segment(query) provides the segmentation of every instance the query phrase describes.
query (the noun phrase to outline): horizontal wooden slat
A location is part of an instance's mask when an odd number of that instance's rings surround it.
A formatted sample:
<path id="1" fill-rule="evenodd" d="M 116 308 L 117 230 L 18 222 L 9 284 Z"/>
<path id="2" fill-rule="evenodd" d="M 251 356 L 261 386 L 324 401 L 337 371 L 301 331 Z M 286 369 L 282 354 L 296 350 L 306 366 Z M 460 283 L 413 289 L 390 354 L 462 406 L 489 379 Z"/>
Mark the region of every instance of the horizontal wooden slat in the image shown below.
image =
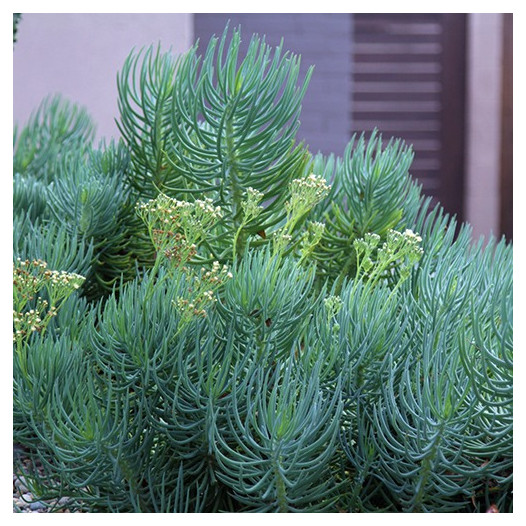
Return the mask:
<path id="1" fill-rule="evenodd" d="M 359 14 L 355 15 L 355 26 L 361 26 L 378 24 L 395 23 L 407 24 L 436 23 L 440 20 L 440 13 L 377 13 L 371 14 L 367 13 L 365 14 Z"/>
<path id="2" fill-rule="evenodd" d="M 439 74 L 442 70 L 441 64 L 437 62 L 394 62 L 389 62 L 368 63 L 360 62 L 355 62 L 353 65 L 353 73 L 356 74 L 366 73 L 381 74 L 387 74 L 392 73 L 400 75 L 403 74 Z"/>
<path id="3" fill-rule="evenodd" d="M 360 111 L 355 108 L 353 114 L 355 118 L 362 121 L 394 123 L 402 123 L 407 120 L 411 122 L 429 123 L 429 127 L 423 127 L 420 129 L 432 131 L 439 129 L 435 124 L 440 124 L 440 114 L 437 112 L 413 112 L 409 113 L 390 111 L 377 112 L 371 111 Z"/>
<path id="4" fill-rule="evenodd" d="M 408 54 L 377 53 L 379 54 L 354 54 L 353 59 L 354 63 L 365 64 L 391 63 L 410 64 L 417 62 L 420 63 L 430 64 L 434 63 L 440 65 L 439 55 L 421 54 L 418 55 Z"/>
<path id="5" fill-rule="evenodd" d="M 436 81 L 406 82 L 402 81 L 398 82 L 379 82 L 355 81 L 352 86 L 354 95 L 363 93 L 374 94 L 393 94 L 397 93 L 420 94 L 439 94 L 441 89 L 441 83 Z"/>
<path id="6" fill-rule="evenodd" d="M 383 34 L 377 35 L 357 34 L 355 33 L 355 37 L 359 40 L 361 44 L 373 43 L 377 43 L 390 44 L 388 43 L 407 44 L 417 43 L 426 44 L 435 44 L 440 42 L 440 38 L 433 35 L 431 36 L 416 36 L 409 34 L 403 35 Z"/>
<path id="7" fill-rule="evenodd" d="M 426 74 L 418 73 L 413 73 L 407 74 L 394 72 L 390 73 L 357 73 L 355 72 L 352 77 L 352 82 L 434 82 L 440 80 L 440 73 L 434 73 Z"/>
<path id="8" fill-rule="evenodd" d="M 439 23 L 433 22 L 429 22 L 413 23 L 409 22 L 385 21 L 381 21 L 374 22 L 359 22 L 355 24 L 355 35 L 365 38 L 370 35 L 372 31 L 377 31 L 381 30 L 384 35 L 391 36 L 398 38 L 408 36 L 414 41 L 416 37 L 435 39 L 442 34 L 442 29 Z"/>
<path id="9" fill-rule="evenodd" d="M 439 158 L 436 154 L 436 152 L 422 152 L 416 149 L 414 150 L 415 154 L 414 161 L 413 163 L 415 168 L 422 169 L 429 169 L 438 170 L 440 167 L 440 162 Z"/>
<path id="10" fill-rule="evenodd" d="M 428 178 L 423 175 L 419 176 L 415 174 L 414 170 L 409 171 L 413 176 L 419 183 L 423 185 L 424 191 L 427 194 L 439 190 L 440 186 L 440 181 L 437 179 L 432 179 Z"/>
<path id="11" fill-rule="evenodd" d="M 410 120 L 408 119 L 391 121 L 383 119 L 378 119 L 374 121 L 368 119 L 364 120 L 356 119 L 353 120 L 353 128 L 358 131 L 372 131 L 375 127 L 381 132 L 388 132 L 390 133 L 394 131 L 402 132 L 425 131 L 431 132 L 440 131 L 441 128 L 440 121 L 426 121 Z"/>
<path id="12" fill-rule="evenodd" d="M 425 55 L 436 55 L 441 53 L 442 49 L 440 43 L 419 43 L 409 42 L 405 43 L 391 42 L 386 43 L 382 42 L 356 42 L 352 52 L 358 55 L 359 54 L 378 54 L 399 55 L 397 54 L 415 56 L 424 54 Z"/>
<path id="13" fill-rule="evenodd" d="M 417 101 L 413 100 L 409 101 L 384 101 L 386 100 L 369 101 L 355 100 L 354 105 L 354 109 L 355 113 L 363 113 L 367 112 L 372 113 L 438 113 L 441 109 L 441 103 L 438 101 Z"/>
<path id="14" fill-rule="evenodd" d="M 412 144 L 414 151 L 423 152 L 430 152 L 434 154 L 441 150 L 441 144 L 439 139 L 419 139 L 411 140 L 405 136 L 405 140 L 407 144 Z"/>
<path id="15" fill-rule="evenodd" d="M 423 93 L 392 93 L 388 94 L 366 93 L 363 92 L 359 93 L 355 92 L 354 97 L 355 104 L 357 103 L 375 101 L 382 101 L 394 103 L 398 101 L 403 102 L 437 102 L 437 98 L 435 94 Z"/>

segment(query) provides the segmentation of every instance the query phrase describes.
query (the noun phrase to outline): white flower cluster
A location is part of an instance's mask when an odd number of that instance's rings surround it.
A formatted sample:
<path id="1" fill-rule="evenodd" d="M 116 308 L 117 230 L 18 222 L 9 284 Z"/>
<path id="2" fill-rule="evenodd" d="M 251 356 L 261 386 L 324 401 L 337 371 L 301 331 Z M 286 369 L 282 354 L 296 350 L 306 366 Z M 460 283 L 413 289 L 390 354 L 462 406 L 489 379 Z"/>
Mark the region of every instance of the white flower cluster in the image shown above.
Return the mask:
<path id="1" fill-rule="evenodd" d="M 402 233 L 391 229 L 388 232 L 386 242 L 382 245 L 382 250 L 389 254 L 394 254 L 398 252 L 403 252 L 404 254 L 413 258 L 418 258 L 423 254 L 423 250 L 419 245 L 422 240 L 421 236 L 413 232 L 411 229 L 407 229 Z"/>
<path id="2" fill-rule="evenodd" d="M 323 176 L 317 175 L 312 173 L 308 176 L 304 178 L 297 178 L 292 181 L 292 186 L 300 188 L 304 187 L 305 188 L 315 189 L 320 195 L 326 193 L 330 190 L 330 185 L 327 185 L 325 178 Z"/>
<path id="3" fill-rule="evenodd" d="M 13 338 L 15 339 L 26 334 L 28 330 L 31 332 L 40 332 L 42 328 L 42 321 L 41 317 L 43 314 L 42 312 L 46 305 L 41 305 L 42 308 L 32 309 L 24 313 L 13 311 L 13 317 L 14 331 Z"/>
<path id="4" fill-rule="evenodd" d="M 328 185 L 324 177 L 316 174 L 311 174 L 307 177 L 294 179 L 290 184 L 291 199 L 288 205 L 292 212 L 295 207 L 309 209 L 327 196 L 330 190 L 330 185 Z"/>
<path id="5" fill-rule="evenodd" d="M 213 261 L 212 268 L 210 271 L 206 271 L 206 269 L 202 268 L 202 280 L 208 281 L 212 283 L 216 283 L 220 281 L 225 277 L 229 279 L 233 277 L 232 273 L 228 269 L 227 265 L 220 266 L 222 265 L 217 261 Z"/>
<path id="6" fill-rule="evenodd" d="M 403 234 L 406 238 L 406 239 L 413 240 L 418 243 L 422 242 L 422 240 L 421 236 L 415 233 L 410 229 L 406 229 Z"/>
<path id="7" fill-rule="evenodd" d="M 158 217 L 163 223 L 167 223 L 178 220 L 183 215 L 187 215 L 188 213 L 197 212 L 203 213 L 217 220 L 222 217 L 221 207 L 213 205 L 213 200 L 210 198 L 206 198 L 192 202 L 184 201 L 169 197 L 164 194 L 160 194 L 155 199 L 151 199 L 144 203 L 137 203 L 136 210 L 143 218 L 145 214 L 152 214 Z"/>
<path id="8" fill-rule="evenodd" d="M 67 271 L 46 270 L 43 275 L 43 276 L 49 280 L 51 286 L 65 286 L 70 287 L 74 289 L 79 289 L 85 280 L 85 278 L 79 274 L 66 272 Z"/>
<path id="9" fill-rule="evenodd" d="M 54 286 L 61 286 L 67 289 L 79 289 L 86 278 L 78 274 L 64 271 L 48 270 L 46 261 L 39 260 L 22 260 L 18 257 L 13 266 L 13 281 L 18 291 L 31 290 L 35 292 L 46 285 Z"/>
<path id="10" fill-rule="evenodd" d="M 221 265 L 218 261 L 214 261 L 212 265 L 212 269 L 207 271 L 203 266 L 201 269 L 201 274 L 194 276 L 194 285 L 191 289 L 191 299 L 178 298 L 174 303 L 182 315 L 182 319 L 183 323 L 190 321 L 195 316 L 206 317 L 206 307 L 210 304 L 216 302 L 215 291 L 224 283 L 225 279 L 230 279 L 234 276 L 228 269 L 226 265 Z"/>
<path id="11" fill-rule="evenodd" d="M 319 240 L 323 234 L 323 233 L 325 229 L 325 224 L 320 222 L 314 221 L 309 224 L 309 229 L 311 232 L 314 238 Z"/>
<path id="12" fill-rule="evenodd" d="M 28 268 L 31 267 L 35 268 L 46 269 L 47 268 L 47 264 L 46 262 L 39 259 L 35 260 L 22 260 L 18 257 L 16 261 L 17 262 L 15 266 L 24 267 Z"/>
<path id="13" fill-rule="evenodd" d="M 386 272 L 390 272 L 390 269 L 397 268 L 401 282 L 410 275 L 412 267 L 419 261 L 423 253 L 423 249 L 419 246 L 422 240 L 421 236 L 414 232 L 410 229 L 406 229 L 403 233 L 390 229 L 387 234 L 385 242 L 379 247 L 380 240 L 380 236 L 374 233 L 366 233 L 363 238 L 354 240 L 353 244 L 356 251 L 357 262 L 358 268 L 357 272 L 367 274 L 369 279 L 376 280 Z"/>
<path id="14" fill-rule="evenodd" d="M 215 206 L 210 198 L 199 199 L 192 202 L 178 200 L 160 193 L 156 198 L 136 205 L 136 211 L 147 226 L 151 240 L 158 253 L 171 260 L 178 265 L 183 265 L 193 258 L 197 253 L 199 243 L 207 234 L 216 221 L 222 217 L 221 207 Z"/>
<path id="15" fill-rule="evenodd" d="M 19 347 L 32 332 L 42 332 L 56 313 L 62 302 L 84 283 L 85 278 L 78 274 L 64 271 L 48 270 L 46 262 L 39 259 L 30 261 L 18 258 L 13 265 L 13 338 Z M 39 296 L 45 290 L 49 301 Z M 31 306 L 30 310 L 24 310 Z M 36 299 L 36 303 L 31 302 Z"/>
<path id="16" fill-rule="evenodd" d="M 259 201 L 264 197 L 263 193 L 251 187 L 248 187 L 246 191 L 247 197 L 247 198 L 251 199 L 255 201 Z"/>
<path id="17" fill-rule="evenodd" d="M 196 200 L 194 205 L 196 209 L 198 208 L 207 214 L 216 219 L 222 218 L 222 212 L 220 206 L 213 206 L 213 200 L 209 198 L 205 198 L 204 200 Z"/>
<path id="18" fill-rule="evenodd" d="M 262 199 L 263 199 L 264 195 L 263 193 L 249 186 L 246 190 L 246 199 L 242 201 L 241 205 L 243 209 L 246 223 L 251 220 L 258 216 L 262 209 L 262 208 L 259 204 Z"/>

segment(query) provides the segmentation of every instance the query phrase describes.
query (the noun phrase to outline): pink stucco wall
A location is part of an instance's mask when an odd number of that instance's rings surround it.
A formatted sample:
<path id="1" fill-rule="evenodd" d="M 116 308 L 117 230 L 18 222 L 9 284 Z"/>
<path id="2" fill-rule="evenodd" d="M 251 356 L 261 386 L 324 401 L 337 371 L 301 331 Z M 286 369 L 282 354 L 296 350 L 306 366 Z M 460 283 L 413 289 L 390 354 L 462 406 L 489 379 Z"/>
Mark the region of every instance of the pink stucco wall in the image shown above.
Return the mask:
<path id="1" fill-rule="evenodd" d="M 176 54 L 186 51 L 193 42 L 192 14 L 129 14 L 125 13 L 107 14 L 77 14 L 54 13 L 36 14 L 26 13 L 23 17 L 18 29 L 17 38 L 13 53 L 14 121 L 23 124 L 42 99 L 49 94 L 60 93 L 71 100 L 86 107 L 97 124 L 99 138 L 117 136 L 118 131 L 114 121 L 118 114 L 117 100 L 116 75 L 133 47 L 139 48 L 160 43 L 163 50 L 171 48 Z"/>

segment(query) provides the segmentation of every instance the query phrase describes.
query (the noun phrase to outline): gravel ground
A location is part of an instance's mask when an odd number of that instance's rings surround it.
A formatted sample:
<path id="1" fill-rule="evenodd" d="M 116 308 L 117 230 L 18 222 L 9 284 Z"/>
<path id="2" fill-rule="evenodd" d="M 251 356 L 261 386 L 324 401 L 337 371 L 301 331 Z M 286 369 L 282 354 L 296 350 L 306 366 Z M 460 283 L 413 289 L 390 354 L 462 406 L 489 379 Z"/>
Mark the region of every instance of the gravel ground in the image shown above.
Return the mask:
<path id="1" fill-rule="evenodd" d="M 57 500 L 53 501 L 45 502 L 37 500 L 29 491 L 25 486 L 23 480 L 19 480 L 14 473 L 13 478 L 13 513 L 48 513 L 52 511 L 59 513 L 70 513 L 70 509 L 61 507 L 67 504 L 68 498 L 66 497 L 59 499 L 58 503 L 61 508 L 56 508 Z"/>
<path id="2" fill-rule="evenodd" d="M 70 513 L 71 511 L 64 507 L 68 502 L 68 497 L 64 497 L 60 499 L 55 499 L 51 501 L 42 501 L 33 495 L 25 485 L 25 481 L 23 476 L 18 477 L 16 473 L 13 473 L 13 513 L 47 513 L 51 512 L 62 513 Z M 24 457 L 24 449 L 16 444 L 13 447 L 13 457 L 19 459 L 25 464 L 29 464 L 30 460 Z"/>

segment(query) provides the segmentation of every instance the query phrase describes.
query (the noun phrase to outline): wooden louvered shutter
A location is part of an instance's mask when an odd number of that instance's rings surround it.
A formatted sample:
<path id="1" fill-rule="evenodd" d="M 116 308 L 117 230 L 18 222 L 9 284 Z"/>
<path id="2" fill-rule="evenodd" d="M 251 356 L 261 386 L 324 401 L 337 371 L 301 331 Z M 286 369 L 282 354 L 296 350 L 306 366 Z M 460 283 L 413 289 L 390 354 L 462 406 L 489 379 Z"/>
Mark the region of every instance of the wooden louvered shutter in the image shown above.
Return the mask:
<path id="1" fill-rule="evenodd" d="M 353 131 L 368 133 L 377 127 L 385 140 L 393 136 L 401 138 L 414 146 L 415 156 L 412 173 L 423 185 L 424 192 L 436 198 L 450 212 L 462 219 L 464 156 L 465 39 L 466 16 L 462 14 L 375 14 L 353 14 L 354 21 L 352 111 Z"/>

